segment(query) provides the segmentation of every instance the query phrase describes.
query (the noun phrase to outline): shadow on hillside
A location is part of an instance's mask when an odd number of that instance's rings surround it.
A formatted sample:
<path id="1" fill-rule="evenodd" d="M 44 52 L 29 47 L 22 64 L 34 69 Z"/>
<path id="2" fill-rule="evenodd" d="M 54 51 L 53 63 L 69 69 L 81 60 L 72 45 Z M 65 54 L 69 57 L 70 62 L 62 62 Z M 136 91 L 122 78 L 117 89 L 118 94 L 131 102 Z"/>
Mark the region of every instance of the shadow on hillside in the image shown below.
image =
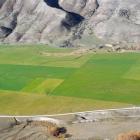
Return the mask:
<path id="1" fill-rule="evenodd" d="M 77 25 L 83 21 L 84 19 L 85 18 L 80 15 L 72 12 L 67 11 L 60 6 L 58 0 L 44 0 L 47 5 L 51 7 L 59 9 L 65 11 L 67 13 L 65 18 L 62 22 L 62 25 L 66 27 L 68 29 L 69 29 Z"/>

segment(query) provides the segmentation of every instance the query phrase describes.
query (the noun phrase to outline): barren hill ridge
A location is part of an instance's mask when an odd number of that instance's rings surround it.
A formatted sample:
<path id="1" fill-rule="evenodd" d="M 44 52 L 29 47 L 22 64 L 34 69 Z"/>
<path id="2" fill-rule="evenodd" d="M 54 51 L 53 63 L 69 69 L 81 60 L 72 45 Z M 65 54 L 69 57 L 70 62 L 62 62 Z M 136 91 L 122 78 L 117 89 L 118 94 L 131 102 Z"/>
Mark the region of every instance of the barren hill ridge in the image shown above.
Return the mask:
<path id="1" fill-rule="evenodd" d="M 140 0 L 78 0 L 0 0 L 0 41 L 6 43 L 37 43 L 52 44 L 62 46 L 72 46 L 76 44 L 88 45 L 92 44 L 98 40 L 117 42 L 124 42 L 138 44 L 140 43 Z"/>

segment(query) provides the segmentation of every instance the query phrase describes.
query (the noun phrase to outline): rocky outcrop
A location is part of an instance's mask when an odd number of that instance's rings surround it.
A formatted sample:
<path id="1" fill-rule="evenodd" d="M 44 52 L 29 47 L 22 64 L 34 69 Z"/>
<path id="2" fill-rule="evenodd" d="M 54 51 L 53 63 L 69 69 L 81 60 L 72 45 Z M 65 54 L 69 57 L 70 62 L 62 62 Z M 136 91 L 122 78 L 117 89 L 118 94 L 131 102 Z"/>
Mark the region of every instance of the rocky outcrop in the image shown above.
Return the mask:
<path id="1" fill-rule="evenodd" d="M 140 43 L 140 1 L 138 0 L 134 0 L 133 2 L 130 0 L 124 0 L 126 1 L 118 0 L 100 0 L 100 4 L 99 2 L 100 7 L 96 13 L 92 18 L 90 21 L 90 23 L 94 29 L 95 34 L 100 38 L 109 40 L 118 41 L 118 42 L 123 41 L 131 43 L 137 42 L 135 43 Z"/>
<path id="2" fill-rule="evenodd" d="M 4 43 L 40 43 L 49 44 L 57 46 L 69 47 L 77 45 L 89 46 L 97 43 L 108 42 L 122 42 L 134 44 L 140 44 L 140 0 L 125 0 L 126 1 L 118 0 L 52 0 L 0 0 L 0 41 Z"/>
<path id="3" fill-rule="evenodd" d="M 98 7 L 98 3 L 97 0 L 59 0 L 59 5 L 65 9 L 67 11 L 76 13 L 86 18 L 89 16 L 93 15 L 93 14 Z"/>

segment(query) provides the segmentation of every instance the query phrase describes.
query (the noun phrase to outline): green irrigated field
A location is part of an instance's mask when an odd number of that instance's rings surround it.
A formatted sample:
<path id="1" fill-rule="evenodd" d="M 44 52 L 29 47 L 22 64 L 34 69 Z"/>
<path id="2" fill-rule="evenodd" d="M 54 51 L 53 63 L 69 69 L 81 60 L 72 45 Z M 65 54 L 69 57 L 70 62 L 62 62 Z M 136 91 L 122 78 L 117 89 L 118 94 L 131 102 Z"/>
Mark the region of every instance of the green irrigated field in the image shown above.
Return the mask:
<path id="1" fill-rule="evenodd" d="M 69 96 L 74 97 L 87 98 L 100 100 L 109 101 L 119 102 L 138 105 L 140 104 L 140 71 L 138 71 L 138 67 L 140 70 L 140 54 L 130 54 L 124 53 L 126 54 L 99 54 L 93 55 L 91 59 L 88 61 L 69 77 L 58 87 L 57 87 L 53 93 L 55 95 Z"/>
<path id="2" fill-rule="evenodd" d="M 50 67 L 39 66 L 21 65 L 2 64 L 0 64 L 0 76 L 1 74 L 0 81 L 0 89 L 7 90 L 19 90 L 26 89 L 27 86 L 29 90 L 29 86 L 36 88 L 36 87 L 47 79 L 51 79 L 50 78 L 54 79 L 58 79 L 58 83 L 59 81 L 64 79 L 74 71 L 74 69 L 72 68 Z"/>
<path id="3" fill-rule="evenodd" d="M 73 53 L 76 49 L 57 48 L 53 48 L 41 45 L 35 46 L 32 45 L 28 46 L 11 46 L 5 45 L 0 47 L 0 114 L 14 114 L 18 115 L 22 114 L 44 114 L 59 113 L 79 111 L 108 108 L 121 107 L 125 107 L 135 105 L 140 105 L 140 53 L 124 53 L 120 54 L 114 53 L 107 54 L 81 53 Z"/>

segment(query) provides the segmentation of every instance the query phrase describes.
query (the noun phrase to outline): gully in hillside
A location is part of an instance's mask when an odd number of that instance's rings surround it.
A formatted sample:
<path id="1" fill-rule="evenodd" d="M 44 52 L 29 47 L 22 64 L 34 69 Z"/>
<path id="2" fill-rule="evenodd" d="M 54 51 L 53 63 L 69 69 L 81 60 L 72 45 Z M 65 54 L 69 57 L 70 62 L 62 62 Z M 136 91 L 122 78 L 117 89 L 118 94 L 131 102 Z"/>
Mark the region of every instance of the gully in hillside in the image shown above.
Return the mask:
<path id="1" fill-rule="evenodd" d="M 47 5 L 51 7 L 59 9 L 65 11 L 67 14 L 65 18 L 62 22 L 62 25 L 66 27 L 67 29 L 71 29 L 71 27 L 73 27 L 77 25 L 83 21 L 84 20 L 84 16 L 83 18 L 82 16 L 72 12 L 69 12 L 63 9 L 59 4 L 58 0 L 44 0 Z"/>

